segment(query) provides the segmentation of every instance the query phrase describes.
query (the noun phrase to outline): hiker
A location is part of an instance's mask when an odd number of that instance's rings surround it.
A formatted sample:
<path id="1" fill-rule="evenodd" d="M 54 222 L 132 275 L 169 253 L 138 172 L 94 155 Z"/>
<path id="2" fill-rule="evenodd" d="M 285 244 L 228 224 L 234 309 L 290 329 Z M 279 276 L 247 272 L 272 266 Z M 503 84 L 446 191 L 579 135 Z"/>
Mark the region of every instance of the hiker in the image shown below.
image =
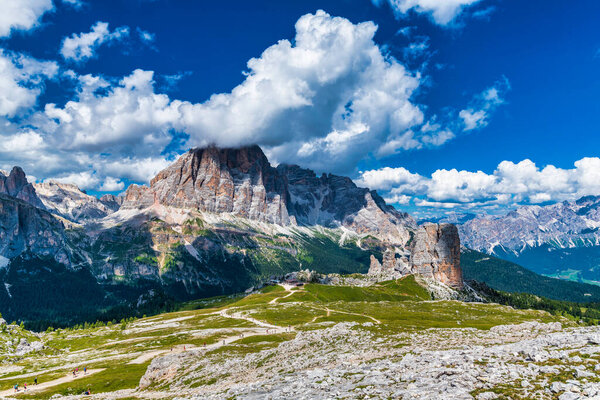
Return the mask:
<path id="1" fill-rule="evenodd" d="M 91 395 L 91 389 L 89 388 L 83 393 L 86 395 Z"/>
<path id="2" fill-rule="evenodd" d="M 183 346 L 184 353 L 186 350 L 186 346 Z"/>
<path id="3" fill-rule="evenodd" d="M 24 391 L 28 390 L 27 389 L 27 383 L 24 383 Z"/>
<path id="4" fill-rule="evenodd" d="M 84 375 L 88 374 L 87 373 L 87 367 L 84 367 Z"/>
<path id="5" fill-rule="evenodd" d="M 34 385 L 37 385 L 38 383 L 38 379 L 36 376 L 34 379 Z"/>
<path id="6" fill-rule="evenodd" d="M 18 392 L 18 384 L 15 384 L 14 387 L 15 392 Z"/>
<path id="7" fill-rule="evenodd" d="M 74 368 L 73 373 L 73 377 L 76 377 L 76 371 Z"/>

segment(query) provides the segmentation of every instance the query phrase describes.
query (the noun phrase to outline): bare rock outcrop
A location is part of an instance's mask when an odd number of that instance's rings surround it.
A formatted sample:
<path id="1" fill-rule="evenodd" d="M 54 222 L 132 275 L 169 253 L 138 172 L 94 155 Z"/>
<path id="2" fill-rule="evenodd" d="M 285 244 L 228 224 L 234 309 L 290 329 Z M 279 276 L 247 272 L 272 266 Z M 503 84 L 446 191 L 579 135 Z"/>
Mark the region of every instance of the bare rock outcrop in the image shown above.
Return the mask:
<path id="1" fill-rule="evenodd" d="M 286 225 L 290 223 L 286 205 L 287 192 L 284 180 L 270 164 L 258 145 L 239 149 L 220 149 L 213 147 L 192 149 L 151 180 L 150 188 L 144 189 L 138 186 L 130 187 L 125 197 L 124 208 L 144 207 L 155 203 L 180 208 L 190 208 L 217 213 L 231 213 L 244 217 L 264 222 Z"/>
<path id="2" fill-rule="evenodd" d="M 456 289 L 461 289 L 464 285 L 462 277 L 462 272 L 460 264 L 460 241 L 458 231 L 455 225 L 449 224 L 426 224 L 417 230 L 410 247 L 411 252 L 410 263 L 411 272 L 432 278 Z"/>
<path id="3" fill-rule="evenodd" d="M 4 171 L 0 171 L 0 193 L 22 200 L 36 207 L 44 209 L 45 208 L 42 202 L 37 195 L 35 189 L 31 183 L 29 183 L 24 172 L 21 167 L 15 166 L 8 175 Z"/>
<path id="4" fill-rule="evenodd" d="M 113 212 L 118 210 L 121 206 L 123 204 L 124 198 L 123 196 L 117 196 L 110 194 L 105 194 L 99 198 L 99 201 L 103 204 L 109 209 L 113 211 Z"/>
<path id="5" fill-rule="evenodd" d="M 79 222 L 87 220 L 102 218 L 112 213 L 115 209 L 108 206 L 99 199 L 84 192 L 76 185 L 63 183 L 54 181 L 33 184 L 35 191 L 47 210 L 58 215 L 75 222 Z"/>
<path id="6" fill-rule="evenodd" d="M 258 145 L 236 149 L 229 148 L 221 149 L 213 147 L 192 149 L 151 180 L 150 187 L 133 185 L 128 188 L 124 199 L 123 208 L 144 208 L 157 204 L 174 207 L 195 209 L 215 213 L 231 213 L 245 218 L 282 225 L 294 225 L 338 227 L 343 226 L 360 234 L 372 233 L 390 244 L 404 246 L 410 238 L 409 229 L 417 226 L 413 218 L 390 206 L 374 191 L 357 187 L 350 178 L 328 174 L 318 177 L 313 171 L 296 166 L 281 165 L 274 169 Z"/>
<path id="7" fill-rule="evenodd" d="M 377 280 L 383 280 L 396 279 L 411 273 L 410 269 L 408 267 L 408 259 L 405 257 L 397 257 L 394 248 L 389 248 L 383 253 L 382 262 L 372 255 L 370 258 L 370 267 L 368 273 L 369 276 L 377 278 Z"/>

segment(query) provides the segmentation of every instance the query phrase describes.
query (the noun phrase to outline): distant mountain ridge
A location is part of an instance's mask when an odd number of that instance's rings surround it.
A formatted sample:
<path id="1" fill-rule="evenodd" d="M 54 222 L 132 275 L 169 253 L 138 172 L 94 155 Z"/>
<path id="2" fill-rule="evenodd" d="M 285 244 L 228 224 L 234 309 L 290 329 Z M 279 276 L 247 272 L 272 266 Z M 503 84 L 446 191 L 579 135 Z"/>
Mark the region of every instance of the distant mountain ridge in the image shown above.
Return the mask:
<path id="1" fill-rule="evenodd" d="M 117 196 L 107 195 L 103 196 L 99 199 L 89 195 L 79 189 L 76 185 L 63 183 L 52 181 L 33 184 L 35 191 L 45 208 L 52 211 L 61 216 L 75 222 L 81 222 L 86 220 L 102 218 L 118 210 L 121 202 Z"/>
<path id="2" fill-rule="evenodd" d="M 528 205 L 520 207 L 504 215 L 498 216 L 482 216 L 471 219 L 458 226 L 462 243 L 465 247 L 497 256 L 523 265 L 539 273 L 564 277 L 591 282 L 600 282 L 600 196 L 587 196 L 574 201 L 567 201 L 545 206 Z M 568 276 L 570 270 L 573 276 Z"/>

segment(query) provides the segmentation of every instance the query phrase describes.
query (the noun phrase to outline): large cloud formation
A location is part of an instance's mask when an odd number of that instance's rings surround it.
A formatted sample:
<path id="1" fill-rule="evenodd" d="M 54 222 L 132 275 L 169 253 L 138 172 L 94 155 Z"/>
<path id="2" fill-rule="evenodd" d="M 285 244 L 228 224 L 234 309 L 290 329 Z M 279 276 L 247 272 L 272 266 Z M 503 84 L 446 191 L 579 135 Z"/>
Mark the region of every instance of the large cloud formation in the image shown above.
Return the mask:
<path id="1" fill-rule="evenodd" d="M 323 160 L 328 160 L 328 167 L 335 163 L 339 170 L 346 170 L 358 160 L 393 138 L 403 135 L 410 127 L 423 123 L 424 116 L 419 107 L 411 102 L 411 97 L 420 84 L 420 76 L 411 74 L 396 59 L 385 55 L 373 39 L 377 26 L 371 22 L 355 24 L 343 18 L 333 17 L 322 11 L 301 17 L 296 24 L 296 36 L 293 42 L 282 40 L 265 50 L 260 57 L 249 60 L 246 80 L 229 93 L 213 95 L 207 102 L 200 104 L 185 103 L 180 106 L 181 116 L 179 128 L 189 133 L 193 144 L 215 143 L 226 146 L 257 143 L 268 147 L 272 156 L 279 161 L 294 162 L 320 169 L 325 167 Z M 434 133 L 420 135 L 426 137 Z"/>
<path id="2" fill-rule="evenodd" d="M 5 120 L 6 128 L 0 134 L 0 140 L 21 151 L 9 151 L 0 147 L 1 168 L 9 168 L 11 164 L 21 164 L 31 175 L 76 180 L 82 188 L 105 190 L 121 188 L 125 179 L 144 183 L 188 147 L 215 144 L 221 146 L 261 145 L 275 162 L 296 163 L 322 171 L 352 173 L 359 161 L 367 157 L 383 157 L 407 150 L 439 146 L 473 125 L 463 116 L 454 115 L 454 123 L 441 123 L 435 115 L 426 117 L 422 107 L 414 102 L 413 97 L 420 89 L 422 76 L 409 70 L 372 40 L 378 27 L 372 22 L 354 24 L 345 18 L 333 17 L 323 11 L 301 17 L 296 24 L 296 34 L 293 40 L 282 40 L 266 49 L 259 57 L 249 60 L 244 80 L 229 93 L 215 94 L 201 104 L 178 100 L 156 91 L 153 71 L 136 70 L 121 78 L 93 75 L 80 75 L 70 70 L 58 72 L 60 78 L 75 85 L 75 95 L 64 104 L 49 103 L 22 117 L 19 122 Z M 11 117 L 28 107 L 32 109 L 43 86 L 40 77 L 49 78 L 57 74 L 58 64 L 30 63 L 38 68 L 29 67 L 15 55 L 6 56 L 6 66 L 0 72 L 0 84 L 7 78 L 6 101 L 0 93 L 0 116 Z M 96 47 L 115 35 L 107 26 L 96 24 L 90 33 L 76 34 L 64 40 L 62 51 L 65 58 L 79 60 L 92 56 Z M 471 129 L 482 127 L 503 93 L 488 88 L 489 93 L 466 110 L 483 110 L 487 115 Z M 12 94 L 23 92 L 22 101 Z"/>
<path id="3" fill-rule="evenodd" d="M 491 209 L 514 204 L 535 204 L 568 200 L 574 200 L 582 196 L 600 194 L 600 158 L 592 157 L 576 161 L 572 169 L 563 169 L 550 165 L 540 168 L 533 162 L 527 159 L 517 163 L 506 161 L 501 162 L 493 173 L 488 174 L 481 171 L 437 170 L 429 177 L 413 173 L 403 168 L 384 168 L 362 172 L 358 184 L 382 191 L 390 202 L 401 204 L 413 204 L 417 206 L 464 209 L 487 208 Z"/>

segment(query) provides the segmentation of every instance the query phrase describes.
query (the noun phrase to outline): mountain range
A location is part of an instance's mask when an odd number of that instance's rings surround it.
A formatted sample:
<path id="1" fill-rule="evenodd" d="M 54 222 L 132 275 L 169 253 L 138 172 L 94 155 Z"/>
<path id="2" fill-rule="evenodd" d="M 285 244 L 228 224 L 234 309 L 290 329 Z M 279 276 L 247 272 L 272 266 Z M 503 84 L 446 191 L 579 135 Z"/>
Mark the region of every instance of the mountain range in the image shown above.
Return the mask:
<path id="1" fill-rule="evenodd" d="M 29 184 L 23 170 L 16 166 L 10 173 L 0 173 L 0 283 L 0 306 L 6 318 L 69 324 L 75 321 L 105 318 L 124 313 L 168 306 L 171 302 L 239 292 L 275 276 L 302 269 L 309 269 L 324 273 L 366 273 L 373 259 L 383 260 L 388 271 L 418 273 L 457 288 L 462 288 L 459 235 L 455 227 L 448 224 L 419 226 L 411 216 L 390 206 L 374 191 L 356 186 L 350 178 L 327 174 L 317 176 L 313 171 L 290 165 L 272 166 L 258 145 L 236 149 L 202 148 L 192 149 L 152 179 L 149 186 L 131 185 L 122 196 L 91 197 L 74 185 L 55 182 Z"/>
<path id="2" fill-rule="evenodd" d="M 600 285 L 600 196 L 587 196 L 574 201 L 567 201 L 544 206 L 530 205 L 520 207 L 504 215 L 498 216 L 475 216 L 465 219 L 458 227 L 463 246 L 505 259 L 522 265 L 533 271 L 541 274 Z"/>

